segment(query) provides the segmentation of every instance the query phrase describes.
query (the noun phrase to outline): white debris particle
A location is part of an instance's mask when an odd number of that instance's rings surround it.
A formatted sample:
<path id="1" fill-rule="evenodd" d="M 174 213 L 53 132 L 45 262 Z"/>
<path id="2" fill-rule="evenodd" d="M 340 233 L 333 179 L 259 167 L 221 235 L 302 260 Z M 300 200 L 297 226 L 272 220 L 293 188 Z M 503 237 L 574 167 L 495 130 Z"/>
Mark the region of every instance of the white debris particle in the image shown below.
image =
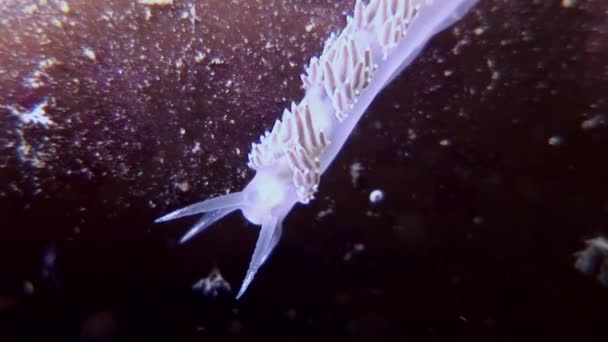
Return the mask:
<path id="1" fill-rule="evenodd" d="M 38 68 L 31 72 L 28 76 L 24 78 L 24 84 L 32 89 L 36 89 L 41 87 L 45 85 L 45 79 L 49 79 L 51 77 L 45 72 L 50 68 L 57 64 L 57 60 L 53 57 L 49 57 L 40 61 L 38 64 Z"/>
<path id="2" fill-rule="evenodd" d="M 311 32 L 313 30 L 316 25 L 313 23 L 309 23 L 309 24 L 305 26 L 306 33 L 307 32 Z"/>
<path id="3" fill-rule="evenodd" d="M 188 19 L 190 14 L 189 11 L 184 11 L 186 10 L 182 11 L 181 15 L 180 16 L 181 19 Z"/>
<path id="4" fill-rule="evenodd" d="M 376 189 L 372 191 L 369 196 L 369 199 L 372 204 L 376 204 L 382 201 L 384 197 L 384 194 L 382 190 Z"/>
<path id="5" fill-rule="evenodd" d="M 236 154 L 239 155 L 240 155 L 240 149 L 237 147 L 235 150 Z"/>
<path id="6" fill-rule="evenodd" d="M 32 295 L 33 294 L 35 289 L 33 284 L 31 281 L 27 280 L 25 282 L 24 280 L 23 291 L 24 289 L 24 294 L 28 295 Z"/>
<path id="7" fill-rule="evenodd" d="M 593 275 L 597 273 L 597 278 L 603 285 L 608 287 L 608 241 L 605 237 L 600 236 L 586 241 L 587 247 L 574 254 L 576 258 L 574 267 L 581 272 L 588 275 Z"/>
<path id="8" fill-rule="evenodd" d="M 210 62 L 209 65 L 217 65 L 224 64 L 224 62 L 221 58 L 217 57 L 213 58 Z"/>
<path id="9" fill-rule="evenodd" d="M 230 292 L 232 290 L 230 285 L 222 276 L 218 268 L 214 268 L 209 274 L 206 278 L 203 278 L 193 285 L 192 289 L 200 292 L 204 296 L 216 297 L 221 294 Z"/>
<path id="10" fill-rule="evenodd" d="M 149 21 L 151 19 L 152 15 L 151 10 L 147 7 L 144 8 L 144 13 L 146 21 Z"/>
<path id="11" fill-rule="evenodd" d="M 139 0 L 137 1 L 141 4 L 148 5 L 160 5 L 162 6 L 167 5 L 171 5 L 173 4 L 173 0 Z"/>
<path id="12" fill-rule="evenodd" d="M 485 31 L 486 30 L 482 27 L 479 27 L 473 30 L 474 34 L 478 36 L 482 35 Z"/>
<path id="13" fill-rule="evenodd" d="M 352 250 L 346 252 L 343 258 L 344 261 L 350 261 L 354 256 L 359 254 L 363 252 L 365 249 L 365 245 L 361 243 L 357 243 L 353 245 Z"/>
<path id="14" fill-rule="evenodd" d="M 576 1 L 574 0 L 562 0 L 561 2 L 561 6 L 565 8 L 569 8 L 573 6 L 575 6 L 574 5 Z"/>
<path id="15" fill-rule="evenodd" d="M 60 1 L 59 3 L 59 7 L 62 12 L 68 14 L 70 10 L 70 8 L 67 2 L 65 1 Z"/>
<path id="16" fill-rule="evenodd" d="M 442 146 L 449 146 L 451 145 L 451 141 L 448 139 L 443 139 L 438 143 Z"/>
<path id="17" fill-rule="evenodd" d="M 589 130 L 602 126 L 607 125 L 608 121 L 605 115 L 603 114 L 597 114 L 588 119 L 583 121 L 581 124 L 581 128 L 584 130 Z"/>
<path id="18" fill-rule="evenodd" d="M 548 139 L 548 144 L 552 146 L 558 146 L 563 144 L 564 142 L 564 138 L 560 136 L 553 136 Z"/>
<path id="19" fill-rule="evenodd" d="M 177 182 L 174 184 L 176 188 L 183 192 L 187 192 L 189 191 L 191 187 L 188 181 L 186 179 L 185 181 L 179 182 Z"/>
<path id="20" fill-rule="evenodd" d="M 184 136 L 186 132 L 185 128 L 180 128 L 180 131 L 179 132 L 181 136 Z"/>
<path id="21" fill-rule="evenodd" d="M 453 74 L 453 70 L 445 70 L 444 72 L 444 76 L 447 77 L 451 76 Z"/>
<path id="22" fill-rule="evenodd" d="M 357 162 L 354 162 L 350 167 L 350 173 L 353 186 L 354 187 L 356 187 L 361 174 L 361 173 L 364 169 L 361 163 Z"/>
<path id="23" fill-rule="evenodd" d="M 353 247 L 354 251 L 359 252 L 361 252 L 365 250 L 365 245 L 362 243 L 355 243 Z"/>
<path id="24" fill-rule="evenodd" d="M 57 59 L 53 57 L 49 57 L 39 62 L 39 67 L 42 69 L 46 69 L 51 67 L 57 64 Z"/>
<path id="25" fill-rule="evenodd" d="M 30 76 L 24 79 L 24 83 L 29 87 L 33 89 L 36 89 L 46 84 L 41 80 L 41 77 L 45 74 L 39 70 L 35 70 Z"/>
<path id="26" fill-rule="evenodd" d="M 62 28 L 63 27 L 63 23 L 58 19 L 56 18 L 52 18 L 51 21 L 51 23 L 55 26 L 59 28 Z"/>
<path id="27" fill-rule="evenodd" d="M 38 8 L 36 4 L 32 4 L 27 6 L 23 9 L 24 13 L 25 13 L 29 15 L 33 14 L 37 9 Z M 0 3 L 2 2 L 1 0 Z"/>
<path id="28" fill-rule="evenodd" d="M 8 107 L 9 111 L 14 115 L 20 118 L 21 122 L 27 124 L 39 124 L 46 128 L 49 125 L 55 124 L 46 114 L 45 108 L 48 103 L 46 97 L 44 100 L 35 106 L 29 111 L 22 112 L 11 106 Z"/>
<path id="29" fill-rule="evenodd" d="M 82 49 L 82 53 L 88 58 L 94 61 L 96 61 L 96 56 L 95 52 L 91 49 L 87 47 L 83 47 Z"/>
<path id="30" fill-rule="evenodd" d="M 473 221 L 473 223 L 478 225 L 483 223 L 483 217 L 479 216 L 475 216 L 472 221 Z"/>
<path id="31" fill-rule="evenodd" d="M 195 57 L 195 61 L 198 63 L 202 62 L 206 56 L 205 54 L 199 51 L 196 51 Z"/>
<path id="32" fill-rule="evenodd" d="M 191 150 L 192 153 L 195 154 L 201 151 L 200 144 L 200 142 L 195 142 L 195 143 L 192 149 Z"/>
<path id="33" fill-rule="evenodd" d="M 330 207 L 324 210 L 319 211 L 317 215 L 316 219 L 319 220 L 332 213 L 333 213 L 333 208 Z"/>
<path id="34" fill-rule="evenodd" d="M 415 131 L 411 128 L 408 128 L 408 139 L 412 141 L 417 139 L 417 135 Z"/>

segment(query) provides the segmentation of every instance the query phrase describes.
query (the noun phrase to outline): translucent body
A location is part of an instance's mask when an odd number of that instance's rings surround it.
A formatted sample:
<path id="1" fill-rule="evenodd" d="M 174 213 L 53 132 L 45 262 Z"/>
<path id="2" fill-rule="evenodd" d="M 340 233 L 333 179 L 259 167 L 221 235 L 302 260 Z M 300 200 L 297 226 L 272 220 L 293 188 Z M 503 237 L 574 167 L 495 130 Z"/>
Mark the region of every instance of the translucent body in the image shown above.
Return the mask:
<path id="1" fill-rule="evenodd" d="M 314 197 L 321 175 L 333 161 L 361 117 L 376 96 L 390 81 L 410 64 L 430 38 L 459 19 L 475 4 L 477 0 L 371 0 L 367 6 L 361 0 L 357 0 L 353 16 L 347 18 L 347 25 L 340 34 L 330 36 L 326 42 L 324 52 L 318 57 L 313 57 L 302 78 L 306 93 L 300 104 L 293 103 L 290 110 L 285 111 L 281 120 L 277 120 L 273 129 L 262 135 L 259 143 L 253 144 L 248 164 L 257 173 L 243 191 L 209 199 L 175 211 L 156 220 L 162 222 L 193 214 L 206 213 L 184 236 L 181 242 L 188 240 L 231 212 L 239 209 L 250 222 L 262 226 L 246 276 L 237 297 L 241 297 L 280 239 L 283 221 L 296 203 L 306 203 Z"/>

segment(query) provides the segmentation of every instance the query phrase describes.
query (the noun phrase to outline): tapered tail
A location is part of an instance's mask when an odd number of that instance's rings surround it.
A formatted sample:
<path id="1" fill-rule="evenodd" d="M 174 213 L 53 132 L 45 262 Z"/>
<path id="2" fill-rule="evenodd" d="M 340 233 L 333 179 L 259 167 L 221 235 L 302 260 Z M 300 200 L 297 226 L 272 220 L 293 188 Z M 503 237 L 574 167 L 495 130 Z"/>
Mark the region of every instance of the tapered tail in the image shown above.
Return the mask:
<path id="1" fill-rule="evenodd" d="M 254 278 L 258 270 L 264 263 L 277 244 L 280 239 L 282 231 L 282 224 L 283 218 L 278 218 L 273 216 L 269 216 L 263 222 L 252 258 L 244 280 L 236 297 L 237 300 L 241 298 Z"/>
<path id="2" fill-rule="evenodd" d="M 187 216 L 204 213 L 203 217 L 188 230 L 180 239 L 180 243 L 184 243 L 196 235 L 204 231 L 213 224 L 232 212 L 242 207 L 243 203 L 243 197 L 242 192 L 237 192 L 213 198 L 176 210 L 155 220 L 156 223 L 164 222 Z"/>
<path id="3" fill-rule="evenodd" d="M 242 206 L 244 202 L 242 192 L 236 192 L 202 201 L 174 211 L 155 220 L 155 223 L 165 222 L 171 220 L 183 217 L 211 211 L 221 209 L 236 209 Z"/>
<path id="4" fill-rule="evenodd" d="M 184 234 L 180 240 L 180 243 L 184 243 L 196 235 L 204 231 L 216 222 L 220 220 L 224 217 L 237 209 L 238 208 L 228 208 L 226 209 L 220 209 L 205 213 L 203 217 Z"/>

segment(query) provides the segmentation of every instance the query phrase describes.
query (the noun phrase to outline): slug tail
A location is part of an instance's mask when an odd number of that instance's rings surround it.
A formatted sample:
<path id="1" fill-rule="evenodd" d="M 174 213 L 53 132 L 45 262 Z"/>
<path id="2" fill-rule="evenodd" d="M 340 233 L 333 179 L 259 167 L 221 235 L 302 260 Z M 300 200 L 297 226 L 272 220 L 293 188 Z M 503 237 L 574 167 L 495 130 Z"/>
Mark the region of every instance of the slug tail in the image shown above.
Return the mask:
<path id="1" fill-rule="evenodd" d="M 189 216 L 201 213 L 210 212 L 220 209 L 236 209 L 240 207 L 244 204 L 243 192 L 236 192 L 202 201 L 180 209 L 174 211 L 155 220 L 155 223 L 164 222 L 187 216 Z"/>
<path id="2" fill-rule="evenodd" d="M 204 214 L 202 218 L 185 233 L 180 240 L 181 245 L 186 242 L 196 235 L 204 231 L 216 222 L 220 220 L 224 217 L 237 209 L 236 207 L 230 207 L 232 208 L 220 209 L 211 211 Z"/>
<path id="3" fill-rule="evenodd" d="M 253 280 L 257 272 L 267 259 L 277 244 L 280 239 L 282 231 L 282 224 L 283 218 L 278 218 L 273 216 L 269 216 L 264 219 L 252 258 L 244 280 L 236 297 L 237 300 L 241 298 Z"/>

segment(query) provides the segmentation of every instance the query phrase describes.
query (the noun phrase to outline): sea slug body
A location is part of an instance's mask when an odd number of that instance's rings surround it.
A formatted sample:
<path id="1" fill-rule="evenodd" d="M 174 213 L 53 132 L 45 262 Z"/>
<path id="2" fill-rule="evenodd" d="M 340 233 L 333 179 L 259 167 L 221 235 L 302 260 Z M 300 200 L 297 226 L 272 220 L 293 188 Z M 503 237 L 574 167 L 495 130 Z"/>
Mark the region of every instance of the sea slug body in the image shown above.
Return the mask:
<path id="1" fill-rule="evenodd" d="M 345 28 L 339 33 L 332 33 L 326 41 L 321 56 L 312 57 L 301 78 L 306 92 L 302 100 L 291 105 L 274 124 L 273 128 L 260 136 L 259 142 L 252 144 L 247 165 L 257 173 L 243 191 L 206 200 L 172 212 L 155 221 L 162 222 L 205 212 L 202 217 L 180 240 L 184 242 L 235 210 L 240 209 L 249 222 L 262 227 L 245 278 L 237 295 L 237 299 L 241 297 L 280 239 L 283 221 L 296 203 L 306 204 L 313 199 L 318 189 L 321 176 L 335 158 L 360 118 L 378 93 L 415 58 L 431 37 L 460 19 L 478 0 L 371 0 L 367 5 L 361 0 L 356 0 L 353 14 L 347 17 Z"/>

